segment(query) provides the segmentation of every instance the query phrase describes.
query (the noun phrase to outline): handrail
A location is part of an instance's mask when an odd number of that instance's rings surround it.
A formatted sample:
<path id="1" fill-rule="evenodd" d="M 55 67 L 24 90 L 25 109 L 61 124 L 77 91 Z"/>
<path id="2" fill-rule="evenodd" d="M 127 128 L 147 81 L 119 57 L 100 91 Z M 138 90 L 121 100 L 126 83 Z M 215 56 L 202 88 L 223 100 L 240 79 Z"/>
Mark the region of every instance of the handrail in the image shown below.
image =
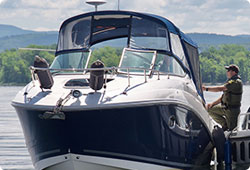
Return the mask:
<path id="1" fill-rule="evenodd" d="M 129 68 L 127 68 L 128 80 L 128 86 L 130 86 L 130 79 Z"/>
<path id="2" fill-rule="evenodd" d="M 130 75 L 144 76 L 145 84 L 147 81 L 147 76 L 152 77 L 156 71 L 157 75 L 157 80 L 160 80 L 160 75 L 170 75 L 165 73 L 164 73 L 154 69 L 137 68 L 135 67 L 110 67 L 98 68 L 74 69 L 76 68 L 70 69 L 59 69 L 43 68 L 31 66 L 30 67 L 32 78 L 33 85 L 35 84 L 34 81 L 35 80 L 36 80 L 35 74 L 35 70 L 48 71 L 62 71 L 71 72 L 69 71 L 77 72 L 81 72 L 84 74 L 91 71 L 99 71 L 103 70 L 105 73 L 106 75 L 106 72 L 111 71 L 112 73 L 119 74 L 127 74 L 128 80 L 128 86 L 130 86 Z M 143 72 L 143 74 L 137 74 L 139 73 L 133 74 L 132 72 L 132 75 L 130 70 L 142 70 Z M 125 72 L 120 72 L 117 70 L 122 70 L 120 69 L 124 70 L 128 70 Z M 152 76 L 149 74 L 146 73 L 149 72 L 152 71 Z"/>
<path id="3" fill-rule="evenodd" d="M 80 71 L 78 72 L 83 71 L 81 72 L 87 71 L 85 72 L 94 71 L 102 71 L 100 70 L 107 71 L 114 71 L 119 74 L 126 74 L 126 73 L 130 75 L 138 75 L 138 76 L 142 75 L 146 76 L 150 76 L 150 75 L 145 73 L 148 71 L 157 72 L 157 73 L 158 76 L 163 75 L 169 75 L 169 73 L 166 73 L 153 69 L 138 68 L 134 67 L 110 67 L 98 68 L 94 68 L 78 69 L 73 68 L 71 69 L 56 69 L 46 68 L 42 68 L 38 67 L 30 66 L 30 70 L 42 70 L 46 71 L 44 70 L 57 71 L 75 71 L 73 72 Z M 143 74 L 137 74 L 139 73 L 134 74 L 129 71 L 130 70 L 143 70 Z M 127 72 L 119 72 L 116 70 L 120 69 L 127 70 Z"/>
<path id="4" fill-rule="evenodd" d="M 238 131 L 243 130 L 250 130 L 250 125 L 249 127 L 250 123 L 250 118 L 249 120 L 250 116 L 250 112 L 246 113 L 241 113 L 238 115 L 237 124 L 237 130 L 240 130 Z M 246 123 L 245 128 L 242 127 L 244 123 Z M 243 117 L 241 116 L 246 116 L 244 118 L 240 119 L 240 117 Z"/>

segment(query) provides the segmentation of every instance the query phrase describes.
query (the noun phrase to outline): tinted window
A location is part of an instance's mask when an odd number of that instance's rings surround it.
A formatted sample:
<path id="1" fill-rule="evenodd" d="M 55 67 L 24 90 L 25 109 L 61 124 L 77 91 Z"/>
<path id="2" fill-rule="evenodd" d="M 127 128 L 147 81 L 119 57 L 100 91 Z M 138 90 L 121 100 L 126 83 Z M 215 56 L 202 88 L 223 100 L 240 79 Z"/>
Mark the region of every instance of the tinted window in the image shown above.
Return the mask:
<path id="1" fill-rule="evenodd" d="M 169 52 L 168 32 L 166 28 L 160 24 L 144 18 L 137 17 L 133 17 L 132 22 L 131 34 L 130 41 L 130 47 L 132 48 L 149 49 L 153 49 L 168 50 Z"/>

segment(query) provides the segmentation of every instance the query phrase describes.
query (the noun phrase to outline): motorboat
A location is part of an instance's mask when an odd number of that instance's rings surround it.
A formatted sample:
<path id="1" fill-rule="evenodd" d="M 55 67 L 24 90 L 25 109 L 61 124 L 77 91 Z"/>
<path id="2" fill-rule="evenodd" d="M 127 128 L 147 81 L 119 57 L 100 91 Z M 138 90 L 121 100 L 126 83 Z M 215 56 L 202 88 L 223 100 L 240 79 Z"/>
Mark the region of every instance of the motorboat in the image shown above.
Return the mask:
<path id="1" fill-rule="evenodd" d="M 225 133 L 227 137 L 231 144 L 231 151 L 232 153 L 231 157 L 233 165 L 240 167 L 242 166 L 244 167 L 245 165 L 245 169 L 248 169 L 250 165 L 250 106 L 248 110 L 246 113 L 243 113 L 239 114 L 238 119 L 237 126 L 233 131 L 227 132 Z"/>
<path id="2" fill-rule="evenodd" d="M 81 14 L 68 19 L 61 24 L 58 41 L 54 62 L 50 65 L 40 56 L 35 57 L 34 65 L 30 67 L 32 75 L 32 81 L 28 84 L 17 94 L 12 103 L 16 110 L 22 126 L 28 150 L 32 159 L 35 169 L 42 170 L 158 170 L 178 168 L 183 169 L 190 169 L 209 164 L 211 157 L 209 143 L 213 142 L 212 133 L 214 125 L 206 110 L 203 96 L 199 62 L 198 48 L 196 44 L 169 20 L 163 17 L 151 14 L 127 11 L 98 11 Z M 103 60 L 107 59 L 116 60 L 114 52 L 107 53 L 109 48 L 113 48 L 120 52 L 117 65 L 110 65 Z M 103 53 L 95 52 L 101 49 L 106 49 Z M 117 47 L 120 43 L 124 47 Z"/>

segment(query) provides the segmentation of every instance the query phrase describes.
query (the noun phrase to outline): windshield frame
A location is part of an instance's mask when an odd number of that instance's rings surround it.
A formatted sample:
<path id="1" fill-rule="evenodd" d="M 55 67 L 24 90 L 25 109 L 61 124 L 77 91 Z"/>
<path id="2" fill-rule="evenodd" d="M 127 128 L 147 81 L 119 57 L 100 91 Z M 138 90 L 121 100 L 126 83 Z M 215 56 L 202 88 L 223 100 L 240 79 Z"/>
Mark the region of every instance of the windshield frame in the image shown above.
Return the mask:
<path id="1" fill-rule="evenodd" d="M 92 54 L 92 50 L 90 49 L 86 50 L 82 50 L 65 52 L 66 53 L 60 53 L 60 54 L 56 56 L 51 65 L 50 68 L 51 71 L 56 73 L 63 71 L 64 72 L 70 72 L 83 71 L 83 74 L 86 73 L 89 61 L 90 61 L 90 58 Z M 84 52 L 85 53 L 88 52 L 88 55 L 86 61 L 85 66 L 81 68 L 61 68 L 55 69 L 57 68 L 52 68 L 52 64 L 56 61 L 54 60 L 57 60 L 59 56 L 67 54 L 69 55 L 75 53 L 81 53 L 82 56 Z M 69 56 L 69 60 L 71 58 L 73 58 Z"/>
<path id="2" fill-rule="evenodd" d="M 128 71 L 122 71 L 122 69 L 129 69 L 129 70 L 133 69 L 144 70 L 148 71 L 147 73 L 146 71 L 146 75 L 150 75 L 152 74 L 153 66 L 154 68 L 154 63 L 156 58 L 157 52 L 156 50 L 150 50 L 140 49 L 124 48 L 122 54 L 118 67 L 119 68 L 118 71 L 119 73 L 123 73 L 124 74 L 128 73 Z M 150 68 L 146 68 L 132 67 L 121 67 L 124 57 L 124 55 L 126 51 L 139 52 L 149 53 L 153 53 L 153 56 L 150 64 Z M 141 72 L 133 72 L 129 71 L 129 74 L 134 75 L 144 75 L 145 73 Z"/>
<path id="3" fill-rule="evenodd" d="M 189 71 L 179 59 L 176 55 L 171 55 L 168 53 L 163 53 L 157 50 L 134 49 L 128 48 L 124 48 L 123 51 L 118 67 L 118 73 L 124 74 L 137 75 L 144 75 L 151 76 L 156 74 L 165 75 L 169 75 L 181 77 L 185 77 L 188 73 L 189 77 Z M 126 51 L 143 52 L 154 53 L 154 55 L 151 61 L 150 68 L 129 67 L 122 67 L 121 68 L 124 57 L 124 55 Z M 168 56 L 169 58 L 173 58 L 178 65 L 179 67 L 183 72 L 183 74 L 179 74 L 172 72 L 166 72 L 155 69 L 156 65 L 156 61 L 159 56 L 158 55 L 158 54 L 162 54 Z M 141 72 L 130 71 L 134 69 L 135 70 L 146 70 Z M 125 69 L 128 71 L 123 71 Z"/>

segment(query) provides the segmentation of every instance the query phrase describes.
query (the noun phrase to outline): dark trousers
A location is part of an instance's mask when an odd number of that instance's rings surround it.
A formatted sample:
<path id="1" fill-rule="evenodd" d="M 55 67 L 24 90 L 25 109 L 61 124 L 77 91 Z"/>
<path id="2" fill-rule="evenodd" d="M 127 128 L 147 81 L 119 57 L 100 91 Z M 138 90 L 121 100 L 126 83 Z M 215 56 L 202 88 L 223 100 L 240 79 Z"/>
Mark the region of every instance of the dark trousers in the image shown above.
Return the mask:
<path id="1" fill-rule="evenodd" d="M 237 125 L 237 122 L 238 116 L 240 112 L 240 108 L 235 108 L 231 109 L 227 108 L 224 106 L 220 105 L 216 105 L 209 109 L 208 110 L 209 114 L 215 121 L 221 125 L 224 130 L 229 129 L 229 130 L 233 130 Z"/>

